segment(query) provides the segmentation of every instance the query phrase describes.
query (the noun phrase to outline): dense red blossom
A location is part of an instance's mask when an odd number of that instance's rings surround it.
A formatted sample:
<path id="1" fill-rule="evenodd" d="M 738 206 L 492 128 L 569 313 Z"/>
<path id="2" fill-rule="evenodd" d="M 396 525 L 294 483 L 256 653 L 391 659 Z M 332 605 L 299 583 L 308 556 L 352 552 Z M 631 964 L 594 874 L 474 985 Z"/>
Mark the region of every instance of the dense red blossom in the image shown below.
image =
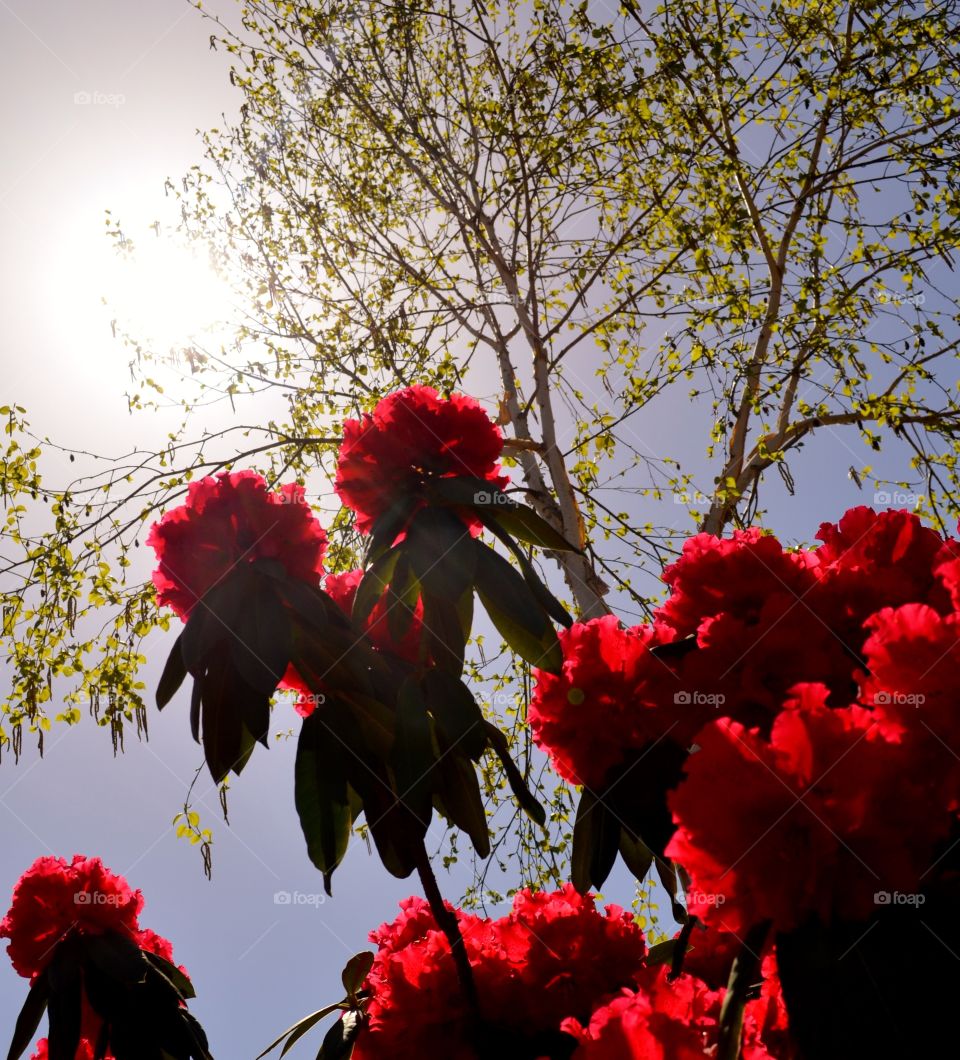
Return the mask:
<path id="1" fill-rule="evenodd" d="M 658 624 L 623 628 L 614 616 L 603 616 L 559 632 L 564 662 L 559 675 L 536 670 L 536 683 L 529 710 L 529 721 L 536 742 L 549 751 L 559 774 L 573 783 L 599 788 L 611 769 L 622 761 L 626 753 L 666 738 L 687 747 L 695 733 L 717 710 L 704 701 L 677 706 L 686 689 L 674 666 L 652 655 L 649 648 L 673 640 L 672 630 Z"/>
<path id="2" fill-rule="evenodd" d="M 143 905 L 142 892 L 132 890 L 125 880 L 109 871 L 98 858 L 88 858 L 76 855 L 70 863 L 61 858 L 41 857 L 21 876 L 14 889 L 11 907 L 0 925 L 0 938 L 8 938 L 8 953 L 15 969 L 22 976 L 32 978 L 45 967 L 57 942 L 71 929 L 82 933 L 99 934 L 110 930 L 137 940 L 139 933 L 138 917 Z"/>
<path id="3" fill-rule="evenodd" d="M 504 1031 L 523 1036 L 558 1029 L 563 1019 L 571 1015 L 586 1022 L 599 1000 L 634 982 L 646 950 L 643 935 L 629 914 L 611 905 L 603 915 L 597 911 L 592 898 L 581 896 L 569 885 L 559 892 L 544 894 L 517 893 L 511 913 L 495 921 L 457 912 L 486 1020 Z M 388 1056 L 401 1060 L 428 1054 L 452 1058 L 476 1058 L 466 1038 L 466 1011 L 460 994 L 447 940 L 437 928 L 425 901 L 409 898 L 397 920 L 370 935 L 379 948 L 367 985 L 373 990 L 369 1027 L 361 1033 L 354 1056 L 359 1060 Z"/>
<path id="4" fill-rule="evenodd" d="M 268 559 L 280 562 L 290 577 L 319 584 L 327 536 L 305 501 L 303 488 L 290 483 L 274 493 L 268 490 L 265 480 L 253 471 L 244 470 L 201 479 L 190 483 L 185 503 L 167 512 L 151 529 L 147 541 L 157 554 L 158 566 L 152 575 L 159 603 L 170 607 L 184 620 L 201 597 L 239 564 Z"/>
<path id="5" fill-rule="evenodd" d="M 657 1010 L 654 998 L 645 990 L 624 990 L 620 995 L 595 1010 L 586 1028 L 571 1018 L 564 1022 L 563 1029 L 579 1040 L 579 1045 L 574 1055 L 575 1060 L 702 1060 L 707 1056 L 701 1032 L 696 1026 L 672 1015 Z"/>
<path id="6" fill-rule="evenodd" d="M 877 890 L 914 893 L 930 864 L 934 845 L 949 829 L 949 815 L 929 812 L 933 780 L 910 770 L 910 747 L 898 741 L 881 716 L 861 707 L 829 709 L 824 686 L 803 686 L 776 719 L 769 739 L 726 718 L 711 723 L 696 737 L 700 750 L 688 760 L 685 779 L 669 800 L 678 829 L 666 851 L 689 872 L 698 913 L 707 923 L 742 935 L 751 925 L 770 918 L 778 930 L 790 930 L 811 914 L 828 923 L 835 918 L 866 919 L 874 910 Z"/>
<path id="7" fill-rule="evenodd" d="M 670 590 L 670 596 L 657 613 L 658 619 L 676 630 L 679 637 L 695 634 L 706 619 L 726 613 L 745 622 L 754 622 L 771 599 L 784 595 L 793 602 L 802 598 L 815 583 L 814 561 L 807 553 L 785 552 L 777 539 L 755 528 L 735 531 L 730 539 L 722 539 L 706 533 L 697 534 L 685 542 L 679 559 L 665 570 L 663 577 Z"/>
<path id="8" fill-rule="evenodd" d="M 677 1060 L 715 1056 L 720 1015 L 725 989 L 711 987 L 688 973 L 672 980 L 665 965 L 640 970 L 636 989 L 625 990 L 594 1010 L 588 1025 L 572 1019 L 565 1020 L 562 1027 L 580 1042 L 573 1060 L 646 1060 L 650 1058 Z M 745 1060 L 786 1060 L 793 1055 L 787 1036 L 786 1014 L 774 961 L 769 958 L 764 961 L 761 997 L 748 1003 L 745 1012 L 741 1057 Z"/>
<path id="9" fill-rule="evenodd" d="M 671 982 L 666 966 L 646 967 L 644 937 L 632 917 L 613 905 L 601 916 L 592 901 L 569 886 L 555 893 L 518 892 L 509 915 L 493 921 L 456 911 L 486 1020 L 516 1044 L 548 1031 L 564 1030 L 579 1042 L 575 1060 L 610 1060 L 657 1057 L 673 1060 L 714 1055 L 722 992 L 686 974 Z M 372 991 L 369 1026 L 361 1032 L 354 1055 L 359 1060 L 388 1056 L 401 1060 L 429 1054 L 457 1060 L 478 1060 L 475 1048 L 467 1039 L 467 1012 L 461 999 L 448 945 L 424 900 L 412 897 L 401 904 L 401 915 L 370 935 L 379 948 L 367 984 Z M 790 1057 L 782 1039 L 787 1024 L 774 964 L 766 960 L 761 996 L 746 1007 L 743 1056 L 749 1060 Z"/>
<path id="10" fill-rule="evenodd" d="M 932 705 L 912 718 L 929 724 L 949 745 L 960 745 L 960 729 L 949 710 L 949 690 L 959 688 L 947 648 L 960 595 L 960 544 L 945 540 L 910 513 L 859 508 L 848 511 L 838 524 L 822 524 L 818 549 L 787 553 L 776 539 L 755 529 L 736 532 L 727 540 L 700 533 L 685 543 L 680 559 L 663 573 L 671 592 L 650 623 L 624 631 L 612 617 L 576 625 L 561 635 L 565 663 L 561 675 L 538 674 L 529 716 L 536 741 L 549 753 L 557 771 L 571 782 L 596 788 L 644 745 L 661 738 L 689 748 L 699 725 L 723 716 L 767 739 L 792 687 L 802 684 L 823 684 L 830 708 L 843 708 L 858 702 L 873 709 L 888 692 L 926 694 Z M 910 651 L 905 630 L 882 632 L 868 619 L 888 604 L 927 606 L 914 660 L 926 659 L 923 666 L 898 665 L 889 690 L 871 658 L 870 652 Z M 648 649 L 672 642 L 670 657 L 655 658 Z M 936 650 L 946 657 L 934 669 Z M 915 764 L 920 744 L 910 745 Z M 903 722 L 902 712 L 886 711 Z"/>
<path id="11" fill-rule="evenodd" d="M 364 413 L 359 420 L 345 420 L 334 488 L 344 504 L 355 512 L 357 530 L 368 534 L 376 520 L 396 503 L 418 498 L 431 478 L 466 476 L 484 479 L 499 487 L 506 484 L 497 464 L 503 445 L 502 433 L 474 399 L 455 393 L 444 399 L 428 386 L 413 386 L 383 397 L 372 413 Z"/>

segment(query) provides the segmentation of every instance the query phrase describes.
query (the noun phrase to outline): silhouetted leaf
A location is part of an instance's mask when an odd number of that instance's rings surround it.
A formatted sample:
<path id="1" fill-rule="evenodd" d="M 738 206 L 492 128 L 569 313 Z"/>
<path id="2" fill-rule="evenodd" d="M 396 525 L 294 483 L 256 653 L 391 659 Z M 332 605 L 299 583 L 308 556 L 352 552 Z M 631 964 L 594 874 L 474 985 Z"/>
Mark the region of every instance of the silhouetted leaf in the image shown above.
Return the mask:
<path id="1" fill-rule="evenodd" d="M 298 743 L 295 767 L 295 803 L 311 861 L 323 873 L 327 882 L 346 852 L 357 807 L 356 801 L 351 799 L 343 763 L 344 749 L 328 726 L 324 715 L 318 710 L 304 720 Z"/>
<path id="2" fill-rule="evenodd" d="M 374 953 L 370 951 L 363 951 L 350 958 L 342 972 L 342 982 L 347 995 L 353 997 L 359 992 L 369 974 L 374 962 Z"/>
<path id="3" fill-rule="evenodd" d="M 242 614 L 235 619 L 233 626 L 235 633 L 230 642 L 233 661 L 239 673 L 250 687 L 267 696 L 272 695 L 286 672 L 292 653 L 290 618 L 271 582 L 262 578 L 251 585 L 252 591 L 245 600 Z"/>
<path id="4" fill-rule="evenodd" d="M 7 1060 L 18 1060 L 33 1040 L 47 1006 L 49 994 L 49 987 L 46 975 L 41 973 L 31 986 L 26 999 L 18 1015 L 10 1047 L 7 1056 Z"/>
<path id="5" fill-rule="evenodd" d="M 373 609 L 387 589 L 401 555 L 402 545 L 384 554 L 366 570 L 355 594 L 352 609 L 352 619 L 358 629 L 363 629 Z"/>
<path id="6" fill-rule="evenodd" d="M 572 882 L 580 893 L 585 893 L 593 887 L 600 889 L 608 876 L 616 860 L 620 838 L 620 823 L 602 798 L 585 787 L 581 793 L 573 833 L 573 847 L 571 859 Z"/>
<path id="7" fill-rule="evenodd" d="M 454 605 L 473 584 L 476 556 L 473 538 L 465 524 L 455 515 L 447 510 L 426 508 L 418 512 L 410 524 L 402 548 L 421 587 L 421 595 L 437 596 Z"/>
<path id="8" fill-rule="evenodd" d="M 547 614 L 565 628 L 569 628 L 573 623 L 573 618 L 549 589 L 537 573 L 524 551 L 510 535 L 493 519 L 484 514 L 482 518 L 484 523 L 492 533 L 508 547 L 517 560 L 523 577 L 538 603 Z"/>
<path id="9" fill-rule="evenodd" d="M 187 669 L 183 659 L 182 644 L 182 632 L 177 638 L 166 661 L 162 674 L 157 687 L 156 698 L 158 709 L 163 709 L 171 699 L 185 679 L 187 674 Z"/>
<path id="10" fill-rule="evenodd" d="M 487 745 L 488 739 L 481 710 L 469 689 L 459 678 L 440 669 L 430 669 L 423 677 L 423 688 L 427 706 L 443 733 L 447 746 L 457 748 L 473 760 L 479 760 Z"/>
<path id="11" fill-rule="evenodd" d="M 254 1060 L 260 1060 L 282 1043 L 286 1042 L 280 1056 L 284 1056 L 296 1042 L 319 1022 L 327 1016 L 340 1008 L 341 1003 L 336 1003 L 316 1011 L 298 1021 L 286 1030 L 272 1043 L 257 1056 Z"/>
<path id="12" fill-rule="evenodd" d="M 433 782 L 432 771 L 435 761 L 429 716 L 417 680 L 411 677 L 400 688 L 397 701 L 396 734 L 392 757 L 392 765 L 398 788 L 400 799 L 425 826 L 429 824 L 432 813 L 431 791 Z"/>
<path id="13" fill-rule="evenodd" d="M 542 827 L 546 825 L 546 812 L 528 787 L 525 779 L 510 754 L 509 746 L 504 734 L 493 723 L 487 722 L 486 725 L 489 742 L 502 764 L 510 787 L 520 806 L 534 821 Z"/>
<path id="14" fill-rule="evenodd" d="M 438 763 L 439 783 L 435 792 L 435 801 L 439 812 L 453 825 L 465 832 L 469 837 L 478 856 L 483 859 L 490 855 L 489 828 L 479 784 L 475 770 L 470 762 L 454 752 L 442 754 Z"/>
<path id="15" fill-rule="evenodd" d="M 487 546 L 475 540 L 474 544 L 477 554 L 476 577 L 477 592 L 491 620 L 510 647 L 528 663 L 550 672 L 558 672 L 562 666 L 562 653 L 556 632 L 525 580 L 508 562 Z"/>
<path id="16" fill-rule="evenodd" d="M 188 1000 L 196 996 L 191 980 L 175 965 L 161 956 L 151 951 L 143 950 L 143 958 L 161 974 L 166 977 L 183 998 Z"/>
<path id="17" fill-rule="evenodd" d="M 355 1041 L 363 1022 L 363 1016 L 359 1011 L 349 1010 L 328 1030 L 320 1050 L 317 1055 L 317 1060 L 347 1060 L 352 1053 Z"/>

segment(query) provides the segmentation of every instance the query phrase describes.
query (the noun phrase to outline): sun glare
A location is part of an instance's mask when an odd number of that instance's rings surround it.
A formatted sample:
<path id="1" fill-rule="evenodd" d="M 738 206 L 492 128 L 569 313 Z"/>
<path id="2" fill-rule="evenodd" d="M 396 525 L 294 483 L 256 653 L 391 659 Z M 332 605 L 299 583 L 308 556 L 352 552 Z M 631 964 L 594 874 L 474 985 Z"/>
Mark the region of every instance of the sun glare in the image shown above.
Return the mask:
<path id="1" fill-rule="evenodd" d="M 155 238 L 151 235 L 138 241 L 132 252 L 116 255 L 107 277 L 105 297 L 119 331 L 125 332 L 156 354 L 213 338 L 216 332 L 223 329 L 231 314 L 231 293 L 226 283 L 202 256 L 188 248 L 161 237 Z"/>
<path id="2" fill-rule="evenodd" d="M 54 320 L 55 356 L 58 363 L 80 364 L 113 374 L 115 370 L 124 374 L 134 351 L 123 340 L 125 335 L 160 360 L 183 370 L 181 358 L 169 354 L 194 347 L 216 352 L 225 344 L 231 322 L 237 318 L 237 301 L 226 280 L 213 269 L 204 254 L 146 225 L 138 226 L 135 241 L 121 252 L 84 216 L 48 257 L 41 297 L 44 310 L 56 305 Z"/>

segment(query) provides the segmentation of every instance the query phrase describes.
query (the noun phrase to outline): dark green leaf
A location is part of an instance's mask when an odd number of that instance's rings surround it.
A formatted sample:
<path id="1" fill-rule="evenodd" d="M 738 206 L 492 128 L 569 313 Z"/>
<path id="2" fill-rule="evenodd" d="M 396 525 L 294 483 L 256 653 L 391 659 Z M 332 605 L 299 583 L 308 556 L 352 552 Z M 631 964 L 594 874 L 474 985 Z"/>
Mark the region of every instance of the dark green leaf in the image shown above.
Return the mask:
<path id="1" fill-rule="evenodd" d="M 230 642 L 234 663 L 239 673 L 249 686 L 265 696 L 272 695 L 286 672 L 292 653 L 290 618 L 271 581 L 263 578 L 252 584 L 252 590 L 244 602 L 244 609 L 234 622 L 235 635 Z"/>
<path id="2" fill-rule="evenodd" d="M 652 967 L 664 964 L 672 964 L 677 939 L 668 939 L 651 947 L 647 952 L 644 962 L 646 966 Z"/>
<path id="3" fill-rule="evenodd" d="M 629 870 L 638 881 L 642 881 L 648 873 L 653 861 L 653 854 L 640 839 L 632 835 L 626 827 L 621 826 L 619 850 L 624 862 Z"/>
<path id="4" fill-rule="evenodd" d="M 183 658 L 182 643 L 183 634 L 181 633 L 177 638 L 166 661 L 156 692 L 156 700 L 158 708 L 162 710 L 172 698 L 186 677 L 187 671 Z"/>
<path id="5" fill-rule="evenodd" d="M 356 1010 L 349 1010 L 328 1030 L 317 1056 L 317 1060 L 348 1060 L 353 1051 L 354 1044 L 364 1019 L 363 1014 Z"/>
<path id="6" fill-rule="evenodd" d="M 12 1040 L 7 1056 L 7 1060 L 18 1060 L 31 1043 L 36 1033 L 43 1015 L 46 1010 L 49 994 L 49 986 L 45 975 L 41 974 L 33 983 L 17 1018 Z"/>
<path id="7" fill-rule="evenodd" d="M 257 1056 L 254 1060 L 260 1060 L 283 1042 L 286 1041 L 281 1057 L 306 1033 L 314 1026 L 324 1018 L 340 1008 L 341 1003 L 336 1003 L 316 1011 L 298 1021 L 286 1030 L 270 1045 Z"/>
<path id="8" fill-rule="evenodd" d="M 474 540 L 467 526 L 455 515 L 447 510 L 426 508 L 420 511 L 411 522 L 402 548 L 421 587 L 421 594 L 439 597 L 455 605 L 466 591 L 472 586 L 476 561 L 476 552 L 473 546 Z"/>
<path id="9" fill-rule="evenodd" d="M 243 721 L 234 694 L 237 686 L 229 646 L 221 644 L 209 659 L 207 669 L 199 680 L 201 687 L 201 739 L 207 766 L 215 783 L 220 784 L 235 766 L 241 757 Z"/>
<path id="10" fill-rule="evenodd" d="M 482 515 L 484 523 L 510 550 L 517 560 L 525 581 L 539 604 L 546 613 L 566 629 L 573 625 L 573 618 L 540 578 L 523 549 L 492 519 Z"/>
<path id="11" fill-rule="evenodd" d="M 178 967 L 159 955 L 150 951 L 142 950 L 143 958 L 168 980 L 184 999 L 189 1000 L 196 996 L 191 980 Z"/>
<path id="12" fill-rule="evenodd" d="M 415 870 L 422 849 L 427 826 L 399 801 L 395 793 L 389 787 L 385 778 L 378 778 L 363 791 L 363 804 L 368 825 L 382 863 L 390 874 L 404 880 Z"/>
<path id="13" fill-rule="evenodd" d="M 488 738 L 481 709 L 467 687 L 459 678 L 440 669 L 430 669 L 423 678 L 423 689 L 427 706 L 443 733 L 446 746 L 458 749 L 472 759 L 479 760 L 487 746 Z"/>
<path id="14" fill-rule="evenodd" d="M 489 721 L 486 725 L 490 744 L 500 760 L 512 791 L 522 809 L 538 824 L 543 828 L 546 823 L 546 812 L 529 789 L 525 779 L 510 754 L 509 746 L 503 733 Z"/>
<path id="15" fill-rule="evenodd" d="M 80 1037 L 82 982 L 80 966 L 74 953 L 66 948 L 62 942 L 57 946 L 47 972 L 49 985 L 48 1010 L 48 1051 L 50 1060 L 75 1060 Z"/>
<path id="16" fill-rule="evenodd" d="M 685 907 L 677 896 L 681 880 L 679 874 L 679 866 L 668 860 L 657 856 L 655 860 L 656 869 L 661 882 L 671 901 L 672 914 L 678 923 L 685 923 L 688 915 Z"/>
<path id="17" fill-rule="evenodd" d="M 364 574 L 355 594 L 352 610 L 352 619 L 358 629 L 363 629 L 373 609 L 386 591 L 402 553 L 403 545 L 399 545 L 379 558 Z"/>
<path id="18" fill-rule="evenodd" d="M 503 530 L 515 538 L 540 548 L 555 551 L 580 551 L 530 507 L 514 504 L 513 505 L 495 507 L 490 514 Z"/>
<path id="19" fill-rule="evenodd" d="M 397 705 L 396 736 L 391 760 L 401 800 L 426 827 L 432 815 L 432 801 L 433 769 L 435 761 L 430 722 L 425 703 L 416 679 L 411 677 L 400 687 Z"/>
<path id="20" fill-rule="evenodd" d="M 572 883 L 580 893 L 585 893 L 593 887 L 600 889 L 611 871 L 617 856 L 621 828 L 620 823 L 602 799 L 585 787 L 581 794 L 573 834 L 573 848 L 571 858 Z"/>
<path id="21" fill-rule="evenodd" d="M 563 662 L 561 649 L 555 630 L 523 577 L 504 559 L 487 546 L 475 540 L 474 545 L 477 552 L 476 585 L 479 596 L 490 618 L 510 647 L 528 663 L 550 672 L 559 672 Z"/>
<path id="22" fill-rule="evenodd" d="M 363 951 L 350 958 L 342 972 L 342 982 L 347 995 L 351 997 L 355 996 L 362 987 L 374 963 L 374 953 L 370 951 Z"/>
<path id="23" fill-rule="evenodd" d="M 399 643 L 407 633 L 413 620 L 420 593 L 420 587 L 406 556 L 402 554 L 394 571 L 386 601 L 386 620 L 390 637 L 395 643 Z"/>
<path id="24" fill-rule="evenodd" d="M 127 937 L 114 932 L 105 932 L 101 934 L 88 934 L 83 937 L 83 950 L 88 960 L 114 981 L 128 985 L 141 982 L 145 979 L 148 968 L 140 948 L 136 943 Z"/>
<path id="25" fill-rule="evenodd" d="M 377 561 L 383 553 L 391 548 L 408 521 L 418 502 L 416 497 L 409 495 L 404 491 L 374 523 L 370 531 L 369 540 L 364 566 L 368 567 Z"/>
<path id="26" fill-rule="evenodd" d="M 233 636 L 234 623 L 242 613 L 251 589 L 250 572 L 239 566 L 214 586 L 193 606 L 182 634 L 183 659 L 187 670 L 196 677 L 202 672 L 205 662 L 217 644 Z"/>
<path id="27" fill-rule="evenodd" d="M 347 752 L 328 725 L 326 712 L 318 710 L 304 720 L 299 739 L 295 767 L 295 803 L 311 861 L 323 873 L 327 882 L 346 852 L 357 806 L 350 796 L 343 761 Z"/>
<path id="28" fill-rule="evenodd" d="M 490 854 L 489 828 L 476 772 L 470 762 L 454 752 L 441 755 L 438 766 L 439 782 L 435 797 L 438 810 L 452 824 L 468 835 L 478 856 L 483 860 Z"/>
<path id="29" fill-rule="evenodd" d="M 423 595 L 423 637 L 425 642 L 427 653 L 436 665 L 453 675 L 459 676 L 464 664 L 466 641 L 459 610 L 455 604 L 442 597 L 434 595 Z"/>

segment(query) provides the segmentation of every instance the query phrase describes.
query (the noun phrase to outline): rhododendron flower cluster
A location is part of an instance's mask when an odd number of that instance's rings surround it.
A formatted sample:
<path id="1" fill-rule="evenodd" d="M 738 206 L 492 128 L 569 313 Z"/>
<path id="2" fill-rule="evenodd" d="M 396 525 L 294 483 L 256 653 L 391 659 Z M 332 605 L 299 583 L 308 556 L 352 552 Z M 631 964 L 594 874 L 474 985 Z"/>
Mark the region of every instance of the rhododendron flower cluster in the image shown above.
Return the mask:
<path id="1" fill-rule="evenodd" d="M 500 488 L 508 481 L 499 474 L 498 460 L 503 446 L 502 433 L 474 399 L 457 393 L 443 399 L 429 386 L 412 386 L 384 397 L 372 412 L 345 421 L 334 487 L 344 504 L 356 513 L 355 525 L 361 533 L 369 533 L 377 519 L 396 506 L 406 506 L 407 516 L 412 515 L 431 480 L 456 476 L 483 479 Z"/>
<path id="2" fill-rule="evenodd" d="M 126 880 L 107 869 L 99 859 L 76 855 L 71 862 L 55 857 L 41 857 L 21 876 L 14 889 L 11 907 L 0 924 L 0 938 L 8 939 L 8 953 L 15 970 L 26 978 L 33 978 L 46 966 L 57 943 L 70 930 L 93 935 L 112 930 L 140 943 L 139 915 L 143 907 L 143 898 L 140 890 L 132 890 Z"/>
<path id="3" fill-rule="evenodd" d="M 715 1041 L 722 994 L 687 974 L 670 983 L 665 966 L 647 967 L 644 936 L 632 917 L 614 905 L 601 915 L 590 896 L 580 896 L 570 885 L 555 893 L 518 892 L 511 913 L 495 921 L 456 911 L 475 980 L 489 1049 L 497 1049 L 497 1042 L 524 1043 L 535 1051 L 547 1036 L 562 1031 L 581 1043 L 575 1057 L 706 1056 Z M 429 1054 L 463 1060 L 481 1055 L 470 1041 L 468 1009 L 459 992 L 448 943 L 424 901 L 412 897 L 401 904 L 401 916 L 370 934 L 379 947 L 366 986 L 372 991 L 368 1023 L 361 1032 L 353 1055 L 358 1060 L 387 1056 L 402 1060 Z M 785 1023 L 774 970 L 763 999 L 748 1006 L 746 1057 L 754 1060 L 788 1053 L 771 1053 L 760 1043 L 763 1032 L 781 1030 Z M 633 1051 L 603 1051 L 612 1038 L 628 1040 Z"/>
<path id="4" fill-rule="evenodd" d="M 149 928 L 142 928 L 138 920 L 144 904 L 141 891 L 132 889 L 124 878 L 113 873 L 98 858 L 75 855 L 71 861 L 54 857 L 40 857 L 22 875 L 15 886 L 10 909 L 0 923 L 0 937 L 8 940 L 8 953 L 15 969 L 20 975 L 33 981 L 42 973 L 52 959 L 58 943 L 72 936 L 94 936 L 109 932 L 128 939 L 142 949 L 173 963 L 173 948 L 169 941 Z M 81 1001 L 80 1039 L 75 1060 L 93 1060 L 95 1042 L 101 1033 L 102 1021 L 83 994 Z M 48 1046 L 45 1038 L 38 1041 L 33 1060 L 47 1060 Z M 112 1054 L 107 1052 L 105 1060 L 112 1060 Z"/>
<path id="5" fill-rule="evenodd" d="M 818 549 L 789 552 L 757 530 L 738 531 L 724 541 L 703 533 L 692 538 L 664 577 L 671 594 L 649 624 L 622 630 L 613 618 L 596 619 L 561 634 L 565 665 L 560 676 L 539 674 L 529 716 L 535 736 L 564 777 L 602 792 L 632 755 L 665 741 L 689 750 L 684 777 L 668 799 L 677 830 L 665 853 L 685 866 L 692 879 L 687 897 L 700 917 L 740 933 L 767 919 L 779 930 L 790 930 L 813 916 L 822 922 L 864 920 L 874 912 L 876 891 L 917 892 L 954 830 L 960 794 L 960 724 L 956 707 L 960 685 L 959 543 L 941 538 L 910 513 L 859 508 L 820 528 Z M 643 1004 L 619 1006 L 641 1020 Z"/>
<path id="6" fill-rule="evenodd" d="M 184 620 L 202 596 L 238 565 L 264 559 L 279 562 L 290 576 L 318 585 L 327 543 L 325 532 L 305 501 L 303 488 L 290 483 L 271 493 L 262 477 L 249 469 L 196 480 L 189 485 L 185 503 L 166 513 L 151 529 L 146 542 L 157 552 L 158 565 L 153 575 L 159 605 L 170 607 Z"/>

